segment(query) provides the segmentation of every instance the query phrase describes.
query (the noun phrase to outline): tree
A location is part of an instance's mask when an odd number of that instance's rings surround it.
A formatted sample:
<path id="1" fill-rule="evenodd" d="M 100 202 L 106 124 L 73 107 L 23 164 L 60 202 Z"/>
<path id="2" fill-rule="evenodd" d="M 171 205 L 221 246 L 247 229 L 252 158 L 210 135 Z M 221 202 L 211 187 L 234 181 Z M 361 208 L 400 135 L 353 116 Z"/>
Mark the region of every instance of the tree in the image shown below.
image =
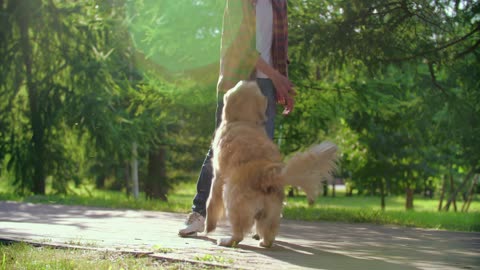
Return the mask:
<path id="1" fill-rule="evenodd" d="M 478 132 L 478 124 L 474 124 L 478 113 L 478 95 L 472 93 L 472 89 L 478 89 L 478 82 L 471 84 L 470 73 L 463 71 L 456 72 L 450 67 L 463 67 L 478 70 L 479 21 L 476 15 L 480 5 L 472 1 L 353 1 L 290 1 L 292 32 L 290 42 L 293 46 L 292 70 L 298 69 L 298 73 L 293 73 L 298 85 L 306 90 L 315 89 L 322 91 L 323 96 L 329 96 L 331 92 L 336 92 L 338 97 L 336 115 L 346 119 L 351 128 L 359 134 L 359 140 L 364 142 L 370 157 L 364 167 L 360 182 L 377 174 L 379 170 L 387 174 L 385 180 L 389 187 L 403 187 L 407 189 L 407 207 L 413 206 L 408 201 L 411 188 L 422 182 L 421 180 L 437 172 L 432 168 L 440 168 L 437 163 L 446 162 L 433 158 L 442 145 L 435 145 L 435 138 L 444 138 L 442 144 L 458 145 L 461 154 L 470 153 L 470 147 L 479 147 L 470 132 Z M 453 109 L 462 120 L 455 122 L 455 130 L 463 134 L 450 134 L 451 127 L 439 129 L 439 122 L 453 124 L 455 117 L 441 112 L 447 109 L 451 114 Z M 474 169 L 479 160 L 472 152 L 473 159 L 456 159 L 462 167 Z M 453 81 L 460 73 L 462 79 Z"/>
<path id="2" fill-rule="evenodd" d="M 114 46 L 116 39 L 111 37 L 112 25 L 115 18 L 103 20 L 102 12 L 112 12 L 112 6 L 95 6 L 83 1 L 62 3 L 36 0 L 38 1 L 5 1 L 1 6 L 7 24 L 2 35 L 6 38 L 2 45 L 1 53 L 8 61 L 2 63 L 3 79 L 0 86 L 1 91 L 8 99 L 2 105 L 2 110 L 6 113 L 7 125 L 11 131 L 8 139 L 4 141 L 8 160 L 9 168 L 15 172 L 15 180 L 21 192 L 45 193 L 47 175 L 54 178 L 54 188 L 59 192 L 65 192 L 66 182 L 74 178 L 75 169 L 74 156 L 68 154 L 65 142 L 66 135 L 73 134 L 80 140 L 88 130 L 88 137 L 101 149 L 115 149 L 116 154 L 122 156 L 127 150 L 120 146 L 132 136 L 118 131 L 128 122 L 122 116 L 123 90 L 128 83 L 128 50 Z"/>

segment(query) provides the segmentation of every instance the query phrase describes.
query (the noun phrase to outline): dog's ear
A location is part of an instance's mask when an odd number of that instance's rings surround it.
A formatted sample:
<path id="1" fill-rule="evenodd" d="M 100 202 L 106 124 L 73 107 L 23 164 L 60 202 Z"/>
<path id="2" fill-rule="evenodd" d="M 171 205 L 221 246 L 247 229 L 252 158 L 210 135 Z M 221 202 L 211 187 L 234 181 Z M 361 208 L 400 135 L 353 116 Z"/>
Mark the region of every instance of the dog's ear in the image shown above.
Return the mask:
<path id="1" fill-rule="evenodd" d="M 236 108 L 237 99 L 235 95 L 235 88 L 228 90 L 227 92 L 224 96 L 223 100 L 224 106 L 223 104 L 222 120 L 229 121 L 234 121 L 238 120 L 236 116 L 237 115 Z"/>

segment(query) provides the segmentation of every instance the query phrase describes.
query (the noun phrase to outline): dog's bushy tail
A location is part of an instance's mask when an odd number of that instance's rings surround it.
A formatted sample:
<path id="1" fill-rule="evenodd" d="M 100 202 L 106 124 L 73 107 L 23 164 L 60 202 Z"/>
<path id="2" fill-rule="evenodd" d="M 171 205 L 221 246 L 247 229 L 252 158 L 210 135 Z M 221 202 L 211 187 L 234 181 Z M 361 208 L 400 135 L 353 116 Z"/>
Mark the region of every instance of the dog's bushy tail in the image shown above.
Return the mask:
<path id="1" fill-rule="evenodd" d="M 321 182 L 325 179 L 332 176 L 331 175 L 336 166 L 335 162 L 336 158 L 337 146 L 330 142 L 325 142 L 313 146 L 303 152 L 298 153 L 291 157 L 286 163 L 282 173 L 285 180 L 285 184 L 299 187 L 306 193 L 309 204 L 313 203 L 318 194 Z"/>

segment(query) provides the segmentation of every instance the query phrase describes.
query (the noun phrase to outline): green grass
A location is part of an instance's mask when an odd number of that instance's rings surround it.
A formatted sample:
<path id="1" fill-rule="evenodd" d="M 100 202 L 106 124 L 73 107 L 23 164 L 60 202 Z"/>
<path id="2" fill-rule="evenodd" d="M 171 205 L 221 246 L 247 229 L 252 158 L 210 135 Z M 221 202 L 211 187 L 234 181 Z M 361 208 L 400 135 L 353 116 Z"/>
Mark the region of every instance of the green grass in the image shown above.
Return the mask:
<path id="1" fill-rule="evenodd" d="M 206 254 L 202 256 L 197 256 L 196 255 L 195 260 L 205 262 L 211 262 L 225 264 L 231 264 L 235 261 L 233 259 L 224 257 L 223 256 L 219 256 L 207 254 Z"/>
<path id="2" fill-rule="evenodd" d="M 159 260 L 149 257 L 138 257 L 128 254 L 113 252 L 73 249 L 58 249 L 47 247 L 36 247 L 23 243 L 16 243 L 9 245 L 4 245 L 0 244 L 0 270 L 13 270 L 17 269 L 30 270 L 54 269 L 63 270 L 75 269 L 76 270 L 87 270 L 96 269 L 100 270 L 121 269 L 172 269 L 217 269 L 212 267 L 204 265 L 181 262 L 168 262 Z"/>
<path id="3" fill-rule="evenodd" d="M 368 223 L 388 225 L 398 225 L 403 226 L 436 229 L 460 231 L 480 231 L 480 213 L 441 212 L 427 211 L 411 211 L 389 210 L 384 211 L 368 208 L 359 208 L 357 207 L 347 208 L 323 206 L 303 207 L 292 207 L 287 206 L 284 210 L 284 217 L 290 219 L 314 221 L 318 220 L 347 222 Z"/>
<path id="4" fill-rule="evenodd" d="M 480 202 L 478 196 L 472 203 L 468 213 L 454 212 L 452 206 L 450 212 L 437 212 L 438 199 L 430 199 L 420 196 L 416 196 L 414 202 L 414 210 L 406 211 L 404 205 L 406 199 L 402 196 L 387 196 L 386 201 L 386 210 L 382 211 L 380 207 L 380 198 L 372 196 L 359 196 L 345 197 L 342 190 L 337 190 L 337 196 L 333 198 L 320 196 L 314 206 L 308 206 L 306 200 L 302 194 L 294 198 L 287 198 L 283 216 L 288 219 L 315 221 L 333 221 L 384 224 L 459 231 L 480 231 Z M 136 200 L 120 192 L 96 190 L 88 186 L 77 188 L 71 187 L 75 194 L 19 197 L 7 192 L 0 192 L 0 200 L 11 200 L 38 203 L 50 203 L 70 205 L 82 205 L 122 209 L 137 209 L 186 213 L 190 211 L 193 197 L 195 193 L 195 183 L 182 183 L 177 185 L 168 197 L 168 203 L 157 200 L 146 200 L 143 194 Z M 456 202 L 460 211 L 462 202 Z M 0 190 L 5 189 L 0 186 Z"/>
<path id="5" fill-rule="evenodd" d="M 96 190 L 84 186 L 77 189 L 72 189 L 76 193 L 65 195 L 57 195 L 53 194 L 49 195 L 45 195 L 25 196 L 25 197 L 13 195 L 12 193 L 0 192 L 0 200 L 6 200 L 36 203 L 58 204 L 71 205 L 80 205 L 121 209 L 137 209 L 174 212 L 186 212 L 191 208 L 193 196 L 192 194 L 182 194 L 182 192 L 169 195 L 168 198 L 168 202 L 165 202 L 157 200 L 147 200 L 142 192 L 137 200 L 131 196 L 127 197 L 125 193 L 116 191 L 102 190 Z"/>
<path id="6" fill-rule="evenodd" d="M 480 202 L 477 197 L 470 206 L 468 214 L 460 212 L 463 202 L 457 202 L 458 212 L 453 211 L 452 205 L 449 212 L 437 212 L 439 202 L 438 198 L 431 199 L 420 196 L 415 196 L 414 201 L 414 210 L 405 211 L 405 198 L 402 196 L 388 196 L 386 199 L 386 209 L 382 212 L 380 204 L 380 198 L 373 196 L 357 196 L 347 197 L 341 192 L 335 197 L 318 197 L 314 206 L 308 206 L 304 203 L 306 199 L 301 196 L 293 198 L 288 198 L 284 211 L 284 217 L 289 219 L 315 221 L 318 220 L 329 221 L 352 222 L 395 225 L 424 228 L 448 230 L 461 231 L 480 231 Z"/>

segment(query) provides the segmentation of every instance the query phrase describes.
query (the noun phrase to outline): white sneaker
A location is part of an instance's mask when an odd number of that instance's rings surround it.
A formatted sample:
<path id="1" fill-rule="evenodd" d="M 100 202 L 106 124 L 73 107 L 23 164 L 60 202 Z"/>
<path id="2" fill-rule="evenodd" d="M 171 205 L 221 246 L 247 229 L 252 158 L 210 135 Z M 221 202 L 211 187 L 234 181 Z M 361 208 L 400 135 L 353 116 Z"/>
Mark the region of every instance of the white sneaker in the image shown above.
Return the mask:
<path id="1" fill-rule="evenodd" d="M 205 222 L 205 218 L 200 214 L 196 212 L 193 212 L 189 214 L 185 223 L 186 227 L 178 231 L 179 236 L 183 237 L 196 235 L 197 232 L 203 232 L 204 230 Z"/>

